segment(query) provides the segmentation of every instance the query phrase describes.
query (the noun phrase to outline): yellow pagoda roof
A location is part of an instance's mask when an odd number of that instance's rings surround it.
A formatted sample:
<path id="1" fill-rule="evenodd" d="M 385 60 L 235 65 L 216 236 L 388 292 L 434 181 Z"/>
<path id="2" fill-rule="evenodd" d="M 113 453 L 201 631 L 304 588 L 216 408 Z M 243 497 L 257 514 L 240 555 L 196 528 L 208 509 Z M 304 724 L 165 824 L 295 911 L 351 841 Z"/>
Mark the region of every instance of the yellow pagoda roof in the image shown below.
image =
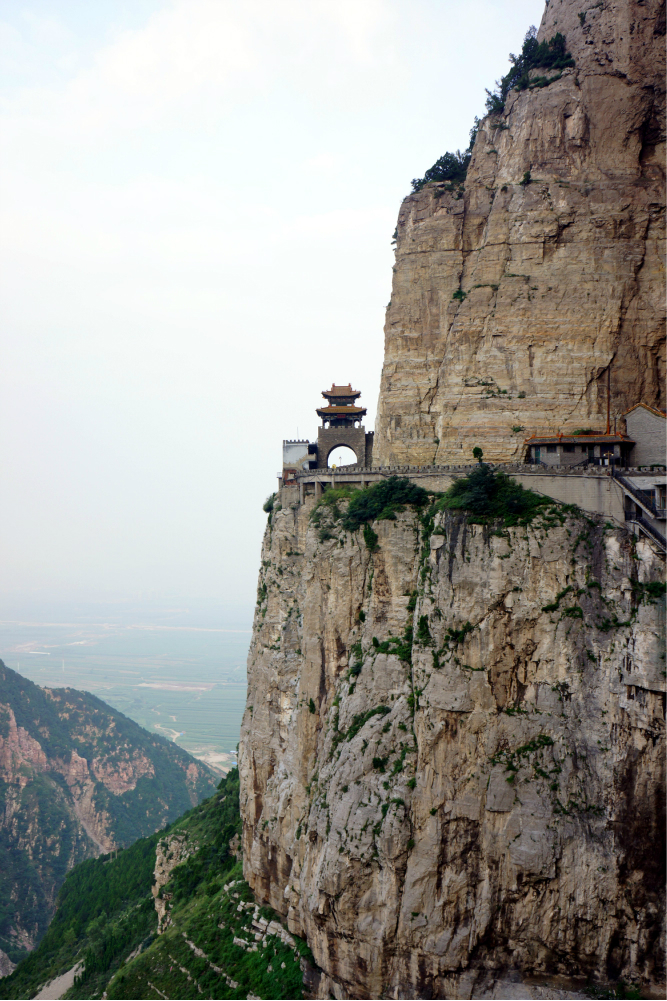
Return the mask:
<path id="1" fill-rule="evenodd" d="M 359 407 L 352 405 L 346 405 L 338 406 L 329 404 L 327 407 L 319 408 L 316 411 L 318 415 L 325 416 L 334 416 L 338 415 L 347 416 L 357 415 L 362 416 L 366 414 L 367 412 L 366 408 Z"/>

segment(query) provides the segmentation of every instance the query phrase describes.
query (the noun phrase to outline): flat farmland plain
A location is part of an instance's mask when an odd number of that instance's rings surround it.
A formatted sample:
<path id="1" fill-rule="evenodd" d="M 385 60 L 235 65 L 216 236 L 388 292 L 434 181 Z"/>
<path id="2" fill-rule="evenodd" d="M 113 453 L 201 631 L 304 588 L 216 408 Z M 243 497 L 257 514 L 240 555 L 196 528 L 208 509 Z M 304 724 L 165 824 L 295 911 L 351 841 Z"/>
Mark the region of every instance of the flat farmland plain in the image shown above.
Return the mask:
<path id="1" fill-rule="evenodd" d="M 152 616 L 153 621 L 131 621 L 133 616 L 126 611 L 122 616 L 107 616 L 99 621 L 33 621 L 17 618 L 0 621 L 0 658 L 10 667 L 44 687 L 71 687 L 91 692 L 150 731 L 174 741 L 218 771 L 226 771 L 234 762 L 246 696 L 246 657 L 251 633 L 242 618 L 238 629 L 187 624 L 188 614 Z"/>

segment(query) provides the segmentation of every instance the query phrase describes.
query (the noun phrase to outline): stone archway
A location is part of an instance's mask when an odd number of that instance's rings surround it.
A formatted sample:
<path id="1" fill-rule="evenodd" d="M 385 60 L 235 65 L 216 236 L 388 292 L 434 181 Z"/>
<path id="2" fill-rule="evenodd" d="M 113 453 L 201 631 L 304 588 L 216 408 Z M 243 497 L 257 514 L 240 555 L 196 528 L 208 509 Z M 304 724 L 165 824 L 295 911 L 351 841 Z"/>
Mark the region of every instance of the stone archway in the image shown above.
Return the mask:
<path id="1" fill-rule="evenodd" d="M 318 468 L 328 468 L 328 460 L 331 453 L 337 447 L 348 447 L 354 452 L 358 465 L 364 466 L 366 459 L 366 435 L 363 427 L 331 427 L 318 429 Z"/>
<path id="2" fill-rule="evenodd" d="M 341 443 L 330 447 L 327 455 L 326 462 L 327 467 L 330 467 L 331 462 L 331 458 L 334 452 L 341 448 L 350 453 L 350 457 L 345 457 L 345 461 L 341 463 L 337 463 L 337 465 L 364 465 L 360 461 L 356 451 L 347 443 Z"/>

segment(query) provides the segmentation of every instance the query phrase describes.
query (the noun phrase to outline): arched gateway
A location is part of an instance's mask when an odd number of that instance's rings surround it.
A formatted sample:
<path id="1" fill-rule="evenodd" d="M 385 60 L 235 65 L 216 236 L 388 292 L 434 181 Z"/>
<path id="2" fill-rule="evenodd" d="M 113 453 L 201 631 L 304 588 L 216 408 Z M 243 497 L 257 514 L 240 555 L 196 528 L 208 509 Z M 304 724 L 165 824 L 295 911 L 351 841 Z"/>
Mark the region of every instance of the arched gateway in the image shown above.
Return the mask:
<path id="1" fill-rule="evenodd" d="M 364 462 L 360 462 L 354 451 L 348 445 L 340 444 L 332 447 L 329 451 L 327 457 L 327 467 L 331 469 L 333 460 L 336 468 L 347 466 L 364 466 Z"/>

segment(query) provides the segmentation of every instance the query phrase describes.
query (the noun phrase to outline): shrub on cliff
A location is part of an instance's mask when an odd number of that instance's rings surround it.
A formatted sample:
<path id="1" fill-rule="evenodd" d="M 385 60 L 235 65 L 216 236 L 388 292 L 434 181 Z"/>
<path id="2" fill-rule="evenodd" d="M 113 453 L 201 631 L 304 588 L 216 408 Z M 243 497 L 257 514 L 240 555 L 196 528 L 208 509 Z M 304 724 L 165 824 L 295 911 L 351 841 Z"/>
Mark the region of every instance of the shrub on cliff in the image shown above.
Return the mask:
<path id="1" fill-rule="evenodd" d="M 530 79 L 530 70 L 539 68 L 554 70 L 562 70 L 575 64 L 573 58 L 566 48 L 566 41 L 564 35 L 558 31 L 549 41 L 538 42 L 536 36 L 536 28 L 531 26 L 525 36 L 521 53 L 518 57 L 511 53 L 509 57 L 512 65 L 508 73 L 496 82 L 496 92 L 487 91 L 486 109 L 489 114 L 501 112 L 504 108 L 507 97 L 512 89 L 524 90 L 530 87 L 543 87 L 553 80 L 541 76 Z"/>
<path id="2" fill-rule="evenodd" d="M 356 491 L 351 497 L 347 511 L 344 517 L 344 527 L 349 531 L 355 531 L 364 524 L 374 520 L 395 519 L 395 515 L 407 505 L 422 507 L 429 501 L 427 491 L 405 478 L 391 477 L 363 490 Z"/>
<path id="3" fill-rule="evenodd" d="M 373 530 L 368 523 L 364 524 L 363 535 L 365 543 L 370 552 L 374 552 L 378 550 L 379 546 L 378 541 L 378 535 Z"/>
<path id="4" fill-rule="evenodd" d="M 575 65 L 574 59 L 567 50 L 565 36 L 559 31 L 549 41 L 537 42 L 536 28 L 532 25 L 525 35 L 520 56 L 510 53 L 511 68 L 496 84 L 496 89 L 493 93 L 487 89 L 486 110 L 488 114 L 500 113 L 504 110 L 506 99 L 512 89 L 522 90 L 543 87 L 558 79 L 564 69 Z M 424 177 L 412 179 L 413 193 L 421 190 L 426 184 L 434 182 L 449 182 L 449 190 L 462 185 L 466 178 L 479 125 L 477 117 L 470 133 L 470 143 L 465 151 L 446 152 L 426 171 Z M 561 70 L 556 77 L 535 76 L 531 78 L 529 72 L 534 69 Z"/>
<path id="5" fill-rule="evenodd" d="M 528 523 L 543 507 L 553 504 L 552 500 L 525 489 L 503 472 L 496 472 L 487 464 L 480 462 L 477 468 L 466 477 L 457 480 L 436 504 L 437 510 L 463 510 L 470 513 L 470 522 L 484 524 L 500 519 L 505 526 Z"/>
<path id="6" fill-rule="evenodd" d="M 334 520 L 340 520 L 342 513 L 338 505 L 339 501 L 347 501 L 357 492 L 356 488 L 351 489 L 347 487 L 340 488 L 330 488 L 326 490 L 311 512 L 310 518 L 316 527 L 321 527 L 322 514 L 329 510 Z"/>
<path id="7" fill-rule="evenodd" d="M 466 177 L 479 124 L 477 117 L 475 123 L 470 132 L 470 139 L 468 147 L 463 153 L 458 149 L 455 153 L 447 152 L 437 160 L 433 166 L 427 170 L 422 178 L 416 178 L 412 180 L 413 193 L 422 189 L 429 182 L 450 182 L 451 190 L 456 185 L 462 185 Z"/>
<path id="8" fill-rule="evenodd" d="M 424 177 L 412 179 L 413 192 L 419 191 L 426 183 L 448 181 L 454 184 L 462 184 L 465 180 L 471 157 L 471 151 L 467 150 L 463 153 L 459 150 L 454 153 L 447 152 L 435 162 L 433 166 L 426 171 Z"/>

